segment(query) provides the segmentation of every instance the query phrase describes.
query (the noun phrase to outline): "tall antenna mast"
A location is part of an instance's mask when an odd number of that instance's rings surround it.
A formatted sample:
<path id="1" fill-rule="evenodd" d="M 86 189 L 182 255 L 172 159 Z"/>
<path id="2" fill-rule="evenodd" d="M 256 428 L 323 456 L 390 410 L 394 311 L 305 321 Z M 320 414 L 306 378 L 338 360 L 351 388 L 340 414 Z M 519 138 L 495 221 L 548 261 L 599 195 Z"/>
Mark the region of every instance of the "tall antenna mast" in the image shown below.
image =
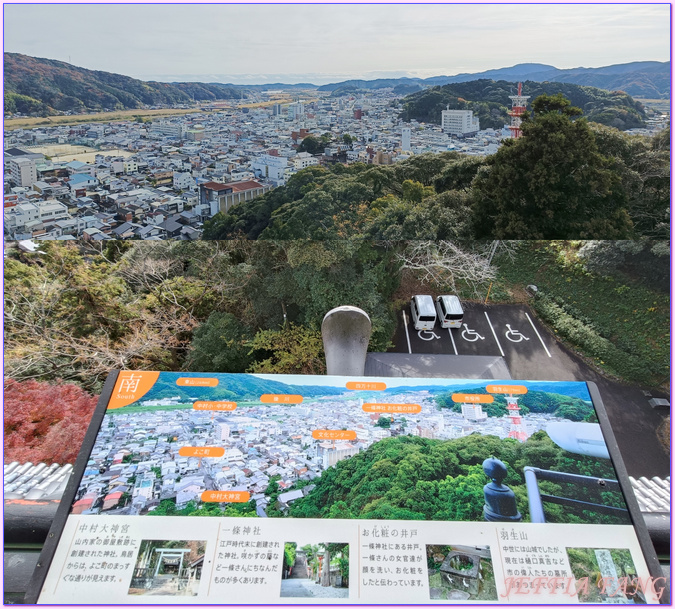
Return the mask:
<path id="1" fill-rule="evenodd" d="M 522 82 L 518 82 L 518 94 L 510 96 L 509 97 L 512 101 L 512 108 L 508 113 L 511 117 L 511 124 L 508 128 L 511 130 L 512 138 L 519 138 L 522 133 L 521 128 L 522 118 L 521 118 L 526 109 L 527 100 L 531 97 L 522 95 Z"/>

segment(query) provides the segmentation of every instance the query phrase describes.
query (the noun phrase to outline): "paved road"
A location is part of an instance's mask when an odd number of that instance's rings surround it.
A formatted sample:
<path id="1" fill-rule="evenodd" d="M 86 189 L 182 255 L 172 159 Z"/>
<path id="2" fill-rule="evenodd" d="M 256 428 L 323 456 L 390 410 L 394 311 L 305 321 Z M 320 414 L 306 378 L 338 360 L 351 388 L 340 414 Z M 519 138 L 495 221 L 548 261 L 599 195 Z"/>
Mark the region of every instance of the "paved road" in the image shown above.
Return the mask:
<path id="1" fill-rule="evenodd" d="M 349 588 L 336 588 L 327 586 L 325 587 L 308 579 L 284 579 L 281 584 L 281 597 L 308 598 L 349 598 Z"/>
<path id="2" fill-rule="evenodd" d="M 514 380 L 570 380 L 591 381 L 597 384 L 628 473 L 637 478 L 641 476 L 670 476 L 670 458 L 656 436 L 656 430 L 669 412 L 652 409 L 640 387 L 625 385 L 605 378 L 584 362 L 581 358 L 561 344 L 545 325 L 540 322 L 530 308 L 524 305 L 485 305 L 474 303 L 463 303 L 465 308 L 464 325 L 459 329 L 442 329 L 438 323 L 433 331 L 417 331 L 413 328 L 408 306 L 399 313 L 399 323 L 394 340 L 396 352 L 503 356 Z"/>

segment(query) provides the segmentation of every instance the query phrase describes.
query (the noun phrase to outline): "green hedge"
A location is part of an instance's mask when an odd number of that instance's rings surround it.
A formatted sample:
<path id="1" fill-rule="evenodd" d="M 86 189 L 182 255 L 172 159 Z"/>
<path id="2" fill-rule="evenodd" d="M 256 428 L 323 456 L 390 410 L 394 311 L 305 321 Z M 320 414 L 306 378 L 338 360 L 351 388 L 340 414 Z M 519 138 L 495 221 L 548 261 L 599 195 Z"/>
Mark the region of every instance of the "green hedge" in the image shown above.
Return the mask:
<path id="1" fill-rule="evenodd" d="M 587 317 L 581 316 L 574 316 L 568 312 L 552 298 L 539 292 L 533 302 L 533 307 L 539 316 L 562 338 L 577 347 L 585 354 L 596 359 L 599 364 L 612 373 L 626 380 L 640 383 L 649 384 L 653 382 L 653 376 L 649 367 L 640 356 L 619 348 L 611 341 L 601 336 Z"/>

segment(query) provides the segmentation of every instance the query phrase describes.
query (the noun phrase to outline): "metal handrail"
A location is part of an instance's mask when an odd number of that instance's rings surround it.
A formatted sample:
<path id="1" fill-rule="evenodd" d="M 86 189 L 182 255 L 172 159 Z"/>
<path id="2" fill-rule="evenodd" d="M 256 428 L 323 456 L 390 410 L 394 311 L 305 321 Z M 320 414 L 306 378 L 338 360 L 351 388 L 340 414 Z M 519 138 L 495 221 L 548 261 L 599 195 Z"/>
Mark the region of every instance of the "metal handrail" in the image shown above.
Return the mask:
<path id="1" fill-rule="evenodd" d="M 524 475 L 526 483 L 531 523 L 546 523 L 546 518 L 543 503 L 546 502 L 587 509 L 600 513 L 617 515 L 625 514 L 627 518 L 629 514 L 627 509 L 563 497 L 542 494 L 539 487 L 539 479 L 555 482 L 562 482 L 571 483 L 600 491 L 621 491 L 620 485 L 617 480 L 600 478 L 550 470 L 545 470 L 527 465 L 524 469 Z"/>

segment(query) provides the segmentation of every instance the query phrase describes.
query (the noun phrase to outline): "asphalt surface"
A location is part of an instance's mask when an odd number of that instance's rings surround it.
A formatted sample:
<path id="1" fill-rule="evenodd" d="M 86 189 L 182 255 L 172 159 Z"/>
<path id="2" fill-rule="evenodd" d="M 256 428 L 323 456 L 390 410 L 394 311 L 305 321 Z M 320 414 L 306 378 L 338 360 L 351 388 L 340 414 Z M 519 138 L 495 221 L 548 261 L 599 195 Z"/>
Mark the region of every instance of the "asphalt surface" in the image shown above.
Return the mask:
<path id="1" fill-rule="evenodd" d="M 438 322 L 433 331 L 417 331 L 413 328 L 409 306 L 399 313 L 399 323 L 394 340 L 394 352 L 503 356 L 513 378 L 518 380 L 589 381 L 597 384 L 615 437 L 629 475 L 636 477 L 670 476 L 670 457 L 656 436 L 656 431 L 670 410 L 655 410 L 648 403 L 649 396 L 644 394 L 642 388 L 623 384 L 606 378 L 584 362 L 580 357 L 560 343 L 552 332 L 537 319 L 533 311 L 525 305 L 485 305 L 467 302 L 463 304 L 465 311 L 463 327 L 458 329 L 442 329 Z M 653 397 L 670 397 L 662 393 L 653 392 Z"/>

